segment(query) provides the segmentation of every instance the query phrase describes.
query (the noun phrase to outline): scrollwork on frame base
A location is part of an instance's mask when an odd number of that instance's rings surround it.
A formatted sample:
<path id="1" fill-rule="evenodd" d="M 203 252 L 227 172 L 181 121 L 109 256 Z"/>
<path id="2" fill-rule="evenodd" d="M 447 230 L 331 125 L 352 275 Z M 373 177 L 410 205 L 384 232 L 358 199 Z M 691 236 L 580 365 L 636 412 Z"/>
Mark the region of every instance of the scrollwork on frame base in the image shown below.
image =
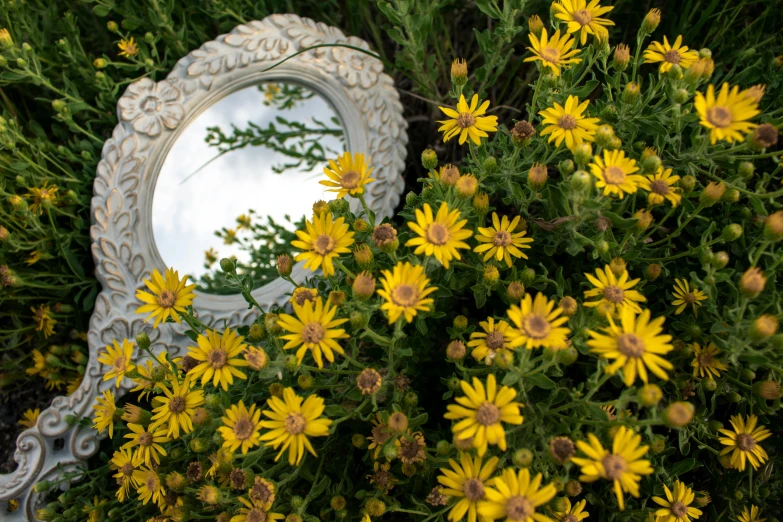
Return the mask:
<path id="1" fill-rule="evenodd" d="M 338 29 L 295 15 L 276 15 L 241 25 L 183 57 L 165 80 L 156 83 L 146 78 L 130 85 L 118 103 L 119 123 L 104 145 L 94 184 L 91 234 L 95 273 L 102 286 L 88 331 L 89 360 L 83 382 L 73 395 L 55 398 L 51 406 L 43 411 L 35 426 L 19 435 L 15 457 L 18 467 L 12 474 L 0 475 L 0 517 L 9 521 L 36 520 L 35 512 L 42 500 L 32 487 L 42 480 L 57 481 L 65 471 L 74 470 L 98 450 L 99 436 L 93 428 L 79 425 L 79 418 L 90 417 L 95 399 L 114 384 L 103 380 L 104 369 L 97 361 L 98 352 L 114 339 L 133 338 L 142 331 L 148 332 L 155 350 L 167 349 L 174 356 L 188 345 L 183 326 L 166 324 L 155 330 L 134 312 L 138 305 L 134 294 L 150 271 L 166 268 L 153 241 L 151 217 L 152 196 L 162 162 L 181 131 L 209 105 L 239 89 L 265 81 L 287 81 L 300 84 L 322 95 L 332 104 L 345 129 L 349 151 L 370 153 L 376 181 L 367 187 L 366 201 L 380 219 L 392 215 L 405 185 L 402 178 L 408 140 L 398 92 L 378 59 L 349 47 L 323 47 L 307 50 L 273 68 L 281 59 L 317 45 L 334 44 L 369 50 L 366 41 L 345 35 Z M 197 295 L 201 321 L 209 323 L 247 324 L 256 317 L 239 296 Z M 254 298 L 263 306 L 285 303 L 291 285 L 280 279 L 253 291 Z M 296 265 L 291 278 L 303 282 L 306 272 Z M 12 498 L 21 504 L 15 512 L 5 511 Z M 127 379 L 116 392 L 118 398 L 131 387 Z M 351 204 L 358 211 L 358 201 Z"/>

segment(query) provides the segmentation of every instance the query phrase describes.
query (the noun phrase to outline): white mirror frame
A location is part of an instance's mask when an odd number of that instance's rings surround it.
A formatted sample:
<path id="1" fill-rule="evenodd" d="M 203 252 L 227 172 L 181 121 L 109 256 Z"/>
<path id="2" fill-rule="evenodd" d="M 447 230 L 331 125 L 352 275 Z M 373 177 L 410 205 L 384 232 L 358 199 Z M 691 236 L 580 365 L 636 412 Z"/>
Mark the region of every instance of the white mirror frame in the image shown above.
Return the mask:
<path id="1" fill-rule="evenodd" d="M 305 49 L 324 44 L 341 44 L 369 50 L 368 44 L 359 38 L 345 36 L 339 29 L 290 14 L 271 16 L 239 26 L 180 59 L 166 80 L 157 82 L 144 78 L 130 85 L 118 102 L 119 123 L 104 145 L 94 185 L 91 234 L 95 273 L 103 288 L 97 299 L 88 332 L 89 358 L 83 382 L 73 395 L 57 397 L 40 415 L 35 426 L 18 436 L 15 459 L 19 467 L 10 474 L 0 475 L 0 519 L 11 521 L 36 520 L 35 512 L 42 500 L 32 489 L 37 482 L 60 478 L 64 471 L 73 470 L 98 451 L 100 435 L 90 426 L 72 425 L 81 418 L 92 418 L 92 404 L 106 389 L 114 389 L 118 398 L 132 386 L 126 378 L 119 389 L 102 379 L 105 368 L 97 361 L 98 353 L 114 339 L 132 338 L 146 330 L 157 352 L 165 348 L 174 356 L 192 342 L 184 335 L 185 325 L 164 324 L 154 331 L 135 310 L 140 305 L 134 295 L 153 268 L 163 271 L 166 267 L 154 242 L 152 227 L 152 198 L 160 169 L 170 148 L 184 128 L 213 103 L 242 88 L 268 81 L 297 83 L 321 95 L 332 105 L 345 130 L 347 151 L 368 153 L 376 181 L 367 187 L 366 202 L 379 218 L 392 216 L 404 188 L 403 173 L 408 138 L 399 95 L 379 59 L 348 47 L 319 47 L 297 55 L 271 69 L 276 63 Z M 224 320 L 233 327 L 250 323 L 255 317 L 240 295 L 222 296 L 198 293 L 195 302 L 201 320 L 212 325 Z M 253 295 L 260 305 L 284 304 L 291 285 L 279 279 L 255 290 Z M 310 273 L 297 264 L 291 277 L 299 283 Z M 21 503 L 15 512 L 5 511 L 12 498 Z M 359 211 L 358 200 L 351 199 L 352 209 Z"/>

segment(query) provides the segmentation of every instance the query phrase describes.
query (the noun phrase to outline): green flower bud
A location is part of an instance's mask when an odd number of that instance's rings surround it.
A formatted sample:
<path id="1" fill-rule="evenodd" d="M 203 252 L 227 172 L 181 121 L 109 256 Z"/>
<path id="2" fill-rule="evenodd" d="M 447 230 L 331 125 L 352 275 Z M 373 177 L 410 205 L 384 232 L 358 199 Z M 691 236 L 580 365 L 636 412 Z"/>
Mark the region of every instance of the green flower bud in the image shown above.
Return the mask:
<path id="1" fill-rule="evenodd" d="M 412 392 L 407 392 L 404 397 L 404 401 L 407 406 L 413 407 L 417 405 L 418 403 L 418 398 L 417 394 L 411 391 Z"/>
<path id="2" fill-rule="evenodd" d="M 454 318 L 453 323 L 453 328 L 459 332 L 463 332 L 468 326 L 468 320 L 464 315 L 459 315 Z"/>
<path id="3" fill-rule="evenodd" d="M 434 150 L 430 149 L 425 149 L 422 153 L 421 158 L 422 166 L 426 169 L 430 170 L 436 168 L 438 164 L 438 159 L 437 154 Z"/>
<path id="4" fill-rule="evenodd" d="M 625 87 L 622 94 L 622 100 L 624 103 L 631 104 L 635 103 L 640 97 L 641 89 L 639 83 L 629 82 Z"/>
<path id="5" fill-rule="evenodd" d="M 524 285 L 529 286 L 534 282 L 536 274 L 534 269 L 527 267 L 520 273 L 520 280 Z"/>
<path id="6" fill-rule="evenodd" d="M 577 350 L 572 346 L 570 346 L 565 349 L 558 350 L 556 353 L 557 360 L 559 364 L 566 366 L 570 366 L 571 364 L 575 363 L 579 355 Z"/>
<path id="7" fill-rule="evenodd" d="M 584 193 L 588 191 L 592 188 L 593 178 L 589 173 L 583 170 L 578 170 L 572 174 L 569 180 L 571 186 L 576 192 L 580 193 Z"/>
<path id="8" fill-rule="evenodd" d="M 599 147 L 607 148 L 611 143 L 613 137 L 614 139 L 614 129 L 610 125 L 604 124 L 598 127 L 596 131 L 595 138 L 595 142 Z"/>
<path id="9" fill-rule="evenodd" d="M 232 259 L 228 258 L 222 258 L 220 261 L 220 266 L 223 271 L 227 273 L 235 273 L 236 269 L 236 264 Z"/>
<path id="10" fill-rule="evenodd" d="M 574 152 L 574 159 L 576 163 L 579 167 L 581 169 L 585 167 L 591 161 L 593 156 L 593 152 L 591 144 L 587 142 L 583 142 L 575 147 Z"/>
<path id="11" fill-rule="evenodd" d="M 418 195 L 410 190 L 406 196 L 406 204 L 409 206 L 415 206 L 418 200 Z"/>
<path id="12" fill-rule="evenodd" d="M 484 171 L 488 173 L 493 173 L 497 171 L 498 165 L 497 160 L 494 156 L 489 156 L 484 160 L 483 167 Z"/>
<path id="13" fill-rule="evenodd" d="M 529 449 L 519 449 L 514 452 L 512 457 L 512 461 L 515 466 L 524 467 L 528 467 L 533 461 L 533 452 Z"/>
<path id="14" fill-rule="evenodd" d="M 641 161 L 642 171 L 645 174 L 652 174 L 656 172 L 662 165 L 660 157 L 654 154 L 646 157 Z"/>
<path id="15" fill-rule="evenodd" d="M 695 186 L 696 182 L 695 176 L 688 175 L 681 178 L 678 183 L 681 188 L 682 188 L 684 192 L 689 192 L 693 190 Z"/>
<path id="16" fill-rule="evenodd" d="M 151 341 L 147 333 L 142 331 L 136 337 L 136 343 L 140 350 L 148 350 L 151 344 Z"/>
<path id="17" fill-rule="evenodd" d="M 575 169 L 574 162 L 570 159 L 565 159 L 558 164 L 559 171 L 564 177 L 569 175 L 573 173 Z"/>
<path id="18" fill-rule="evenodd" d="M 729 224 L 722 229 L 721 238 L 725 241 L 733 241 L 737 239 L 742 236 L 743 232 L 742 226 L 738 224 Z"/>
<path id="19" fill-rule="evenodd" d="M 748 161 L 742 161 L 738 166 L 738 173 L 740 177 L 747 181 L 753 178 L 755 168 L 753 163 Z"/>
<path id="20" fill-rule="evenodd" d="M 714 254 L 712 261 L 715 267 L 719 269 L 726 267 L 729 261 L 729 255 L 725 251 L 721 251 Z"/>

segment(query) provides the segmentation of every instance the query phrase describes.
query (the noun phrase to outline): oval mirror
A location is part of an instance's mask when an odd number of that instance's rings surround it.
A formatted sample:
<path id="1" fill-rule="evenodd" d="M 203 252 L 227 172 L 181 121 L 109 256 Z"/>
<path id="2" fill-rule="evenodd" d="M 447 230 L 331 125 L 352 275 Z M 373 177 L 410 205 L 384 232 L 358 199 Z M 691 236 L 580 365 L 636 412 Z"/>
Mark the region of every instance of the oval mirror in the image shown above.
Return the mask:
<path id="1" fill-rule="evenodd" d="M 252 275 L 256 288 L 277 278 L 275 260 L 278 255 L 290 252 L 294 231 L 304 218 L 312 213 L 312 206 L 316 201 L 333 199 L 317 181 L 323 178 L 323 167 L 345 150 L 345 134 L 339 118 L 327 100 L 307 87 L 289 82 L 266 82 L 236 91 L 210 106 L 190 123 L 177 138 L 162 165 L 153 194 L 152 224 L 155 243 L 165 264 L 190 275 L 200 291 L 218 294 L 232 292 L 224 283 L 218 260 L 223 257 L 236 258 L 239 273 Z"/>

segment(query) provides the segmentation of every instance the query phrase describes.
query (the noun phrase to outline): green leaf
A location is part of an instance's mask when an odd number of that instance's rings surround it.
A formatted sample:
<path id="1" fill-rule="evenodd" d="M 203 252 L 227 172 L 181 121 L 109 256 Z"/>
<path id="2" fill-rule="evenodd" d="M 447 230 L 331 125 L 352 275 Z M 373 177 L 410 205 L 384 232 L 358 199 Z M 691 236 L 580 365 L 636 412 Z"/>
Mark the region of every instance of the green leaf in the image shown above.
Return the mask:
<path id="1" fill-rule="evenodd" d="M 347 414 L 347 410 L 342 406 L 338 404 L 334 404 L 325 406 L 324 412 L 327 417 L 333 418 L 337 418 L 345 416 Z"/>
<path id="2" fill-rule="evenodd" d="M 502 17 L 502 13 L 494 4 L 493 0 L 476 0 L 476 6 L 485 14 L 495 19 L 499 19 Z"/>
<path id="3" fill-rule="evenodd" d="M 92 10 L 93 10 L 94 14 L 100 17 L 104 17 L 108 15 L 111 9 L 107 6 L 101 5 L 97 5 L 95 6 L 94 6 Z"/>
<path id="4" fill-rule="evenodd" d="M 687 430 L 684 429 L 679 431 L 679 447 L 680 451 L 683 455 L 687 455 L 690 451 L 689 435 Z"/>
<path id="5" fill-rule="evenodd" d="M 671 470 L 671 474 L 677 477 L 693 469 L 696 465 L 696 461 L 693 457 L 679 462 L 673 465 Z"/>
<path id="6" fill-rule="evenodd" d="M 605 217 L 609 218 L 613 226 L 617 228 L 624 229 L 629 229 L 633 227 L 638 223 L 638 219 L 634 218 L 623 218 L 616 214 L 608 211 L 604 211 L 603 214 Z"/>
<path id="7" fill-rule="evenodd" d="M 521 374 L 517 371 L 512 371 L 507 373 L 502 380 L 502 385 L 509 386 L 513 385 L 520 380 Z"/>
<path id="8" fill-rule="evenodd" d="M 591 80 L 586 82 L 583 86 L 571 90 L 568 94 L 574 95 L 581 99 L 585 98 L 591 94 L 599 84 L 599 80 Z"/>
<path id="9" fill-rule="evenodd" d="M 419 316 L 417 319 L 415 324 L 417 329 L 422 335 L 426 335 L 428 331 L 428 329 L 426 325 L 426 323 L 423 317 Z"/>
<path id="10" fill-rule="evenodd" d="M 556 383 L 550 379 L 545 375 L 541 373 L 538 373 L 527 376 L 523 376 L 523 382 L 530 383 L 534 386 L 544 389 L 552 389 L 556 387 Z"/>
<path id="11" fill-rule="evenodd" d="M 193 330 L 189 329 L 184 332 L 192 341 L 197 342 L 198 337 L 198 333 Z"/>

